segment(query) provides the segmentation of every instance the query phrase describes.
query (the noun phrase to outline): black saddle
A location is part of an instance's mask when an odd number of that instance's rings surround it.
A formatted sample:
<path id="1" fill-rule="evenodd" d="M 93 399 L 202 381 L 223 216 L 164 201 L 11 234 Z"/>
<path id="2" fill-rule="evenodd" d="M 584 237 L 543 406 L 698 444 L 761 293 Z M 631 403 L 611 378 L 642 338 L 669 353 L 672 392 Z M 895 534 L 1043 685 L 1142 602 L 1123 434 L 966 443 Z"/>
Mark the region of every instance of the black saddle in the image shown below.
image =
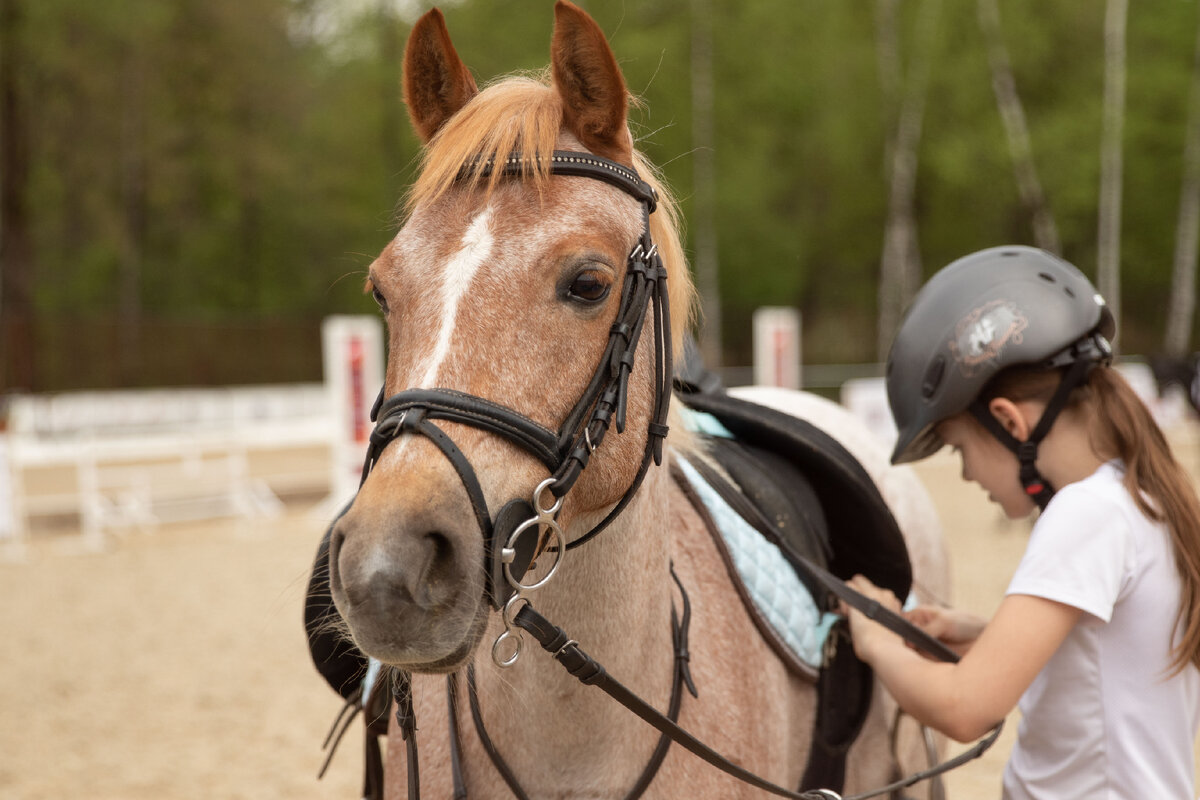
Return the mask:
<path id="1" fill-rule="evenodd" d="M 733 441 L 712 437 L 709 449 L 760 513 L 771 525 L 771 535 L 787 553 L 802 555 L 845 580 L 859 573 L 904 599 L 912 585 L 911 563 L 900 528 L 873 480 L 854 456 L 833 437 L 806 420 L 719 392 L 683 393 L 680 398 L 687 407 L 713 415 L 736 437 Z M 812 581 L 802 574 L 801 579 L 812 588 Z"/>

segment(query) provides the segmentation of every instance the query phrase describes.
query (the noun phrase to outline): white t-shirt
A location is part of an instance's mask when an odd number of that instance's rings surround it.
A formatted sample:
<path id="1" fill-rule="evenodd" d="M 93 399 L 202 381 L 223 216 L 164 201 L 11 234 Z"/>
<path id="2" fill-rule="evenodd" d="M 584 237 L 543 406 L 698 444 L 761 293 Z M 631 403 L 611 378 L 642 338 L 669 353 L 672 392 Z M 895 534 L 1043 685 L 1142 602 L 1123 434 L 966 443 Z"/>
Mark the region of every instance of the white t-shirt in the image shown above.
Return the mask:
<path id="1" fill-rule="evenodd" d="M 1131 800 L 1141 798 L 1192 800 L 1195 796 L 1193 784 L 1193 743 L 1200 720 L 1200 672 L 1193 665 L 1169 678 L 1172 647 L 1181 585 L 1167 528 L 1145 518 L 1123 486 L 1120 462 L 1109 462 L 1088 478 L 1060 489 L 1036 523 L 1027 550 L 1006 593 L 1042 597 L 1078 608 L 1085 612 L 1018 704 L 1024 718 L 1003 779 L 1004 798 Z"/>

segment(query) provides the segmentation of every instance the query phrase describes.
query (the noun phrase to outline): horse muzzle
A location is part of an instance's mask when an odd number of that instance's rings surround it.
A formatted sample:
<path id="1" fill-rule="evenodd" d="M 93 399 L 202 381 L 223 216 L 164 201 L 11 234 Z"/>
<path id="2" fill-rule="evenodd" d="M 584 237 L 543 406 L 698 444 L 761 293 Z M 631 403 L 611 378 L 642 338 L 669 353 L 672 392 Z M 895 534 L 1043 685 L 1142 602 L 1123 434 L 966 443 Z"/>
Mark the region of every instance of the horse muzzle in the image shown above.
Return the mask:
<path id="1" fill-rule="evenodd" d="M 448 671 L 460 665 L 482 638 L 488 607 L 484 593 L 483 550 L 472 516 L 464 513 L 454 490 L 433 492 L 405 492 L 406 504 L 419 497 L 414 508 L 396 509 L 393 504 L 365 502 L 363 495 L 335 525 L 330 542 L 329 571 L 332 596 L 355 641 L 364 652 L 385 663 L 423 671 Z"/>

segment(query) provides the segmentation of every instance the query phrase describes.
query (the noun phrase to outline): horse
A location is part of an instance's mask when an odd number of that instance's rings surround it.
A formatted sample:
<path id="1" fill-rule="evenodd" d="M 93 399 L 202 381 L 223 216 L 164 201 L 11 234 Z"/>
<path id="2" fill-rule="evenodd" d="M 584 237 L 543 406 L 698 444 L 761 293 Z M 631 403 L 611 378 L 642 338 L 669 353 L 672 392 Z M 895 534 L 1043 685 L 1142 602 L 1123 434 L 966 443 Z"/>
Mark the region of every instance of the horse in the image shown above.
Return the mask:
<path id="1" fill-rule="evenodd" d="M 406 222 L 369 268 L 368 287 L 386 320 L 389 360 L 361 489 L 329 533 L 328 581 L 334 603 L 356 647 L 408 678 L 387 743 L 385 796 L 503 798 L 750 797 L 762 794 L 675 746 L 664 747 L 658 732 L 606 696 L 581 685 L 549 655 L 527 646 L 513 620 L 523 603 L 570 631 L 556 655 L 583 646 L 630 690 L 659 710 L 673 705 L 679 724 L 738 766 L 783 786 L 797 787 L 805 770 L 817 699 L 812 678 L 788 668 L 749 617 L 709 531 L 672 470 L 682 461 L 704 461 L 705 441 L 690 431 L 671 399 L 671 364 L 680 346 L 669 333 L 688 329 L 697 301 L 681 246 L 677 205 L 648 159 L 637 150 L 628 124 L 629 92 L 601 27 L 577 6 L 561 0 L 555 6 L 550 67 L 541 77 L 509 76 L 481 90 L 455 50 L 441 12 L 431 9 L 412 28 L 403 59 L 403 92 L 413 126 L 424 145 L 419 174 L 406 200 Z M 860 439 L 854 450 L 890 502 L 915 555 L 916 591 L 945 592 L 945 568 L 935 513 L 918 482 Z M 861 734 L 849 752 L 845 786 L 854 791 L 887 783 L 895 769 L 889 743 L 895 705 L 877 689 Z M 835 412 L 824 420 L 834 438 L 860 436 Z M 695 698 L 680 692 L 681 659 Z M 680 654 L 680 626 L 690 626 L 691 639 Z M 816 402 L 774 397 L 779 406 Z M 418 727 L 422 737 L 419 763 L 413 745 Z"/>

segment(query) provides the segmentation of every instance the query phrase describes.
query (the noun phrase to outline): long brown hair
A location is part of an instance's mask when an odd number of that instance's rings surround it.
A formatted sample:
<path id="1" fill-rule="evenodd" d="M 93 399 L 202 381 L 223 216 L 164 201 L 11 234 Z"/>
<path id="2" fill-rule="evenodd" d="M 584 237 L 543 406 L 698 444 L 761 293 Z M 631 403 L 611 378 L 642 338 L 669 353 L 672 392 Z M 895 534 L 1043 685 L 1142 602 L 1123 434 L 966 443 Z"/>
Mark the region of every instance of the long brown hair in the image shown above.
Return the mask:
<path id="1" fill-rule="evenodd" d="M 1072 392 L 1066 409 L 1085 415 L 1094 452 L 1102 459 L 1120 458 L 1125 464 L 1124 485 L 1140 511 L 1149 519 L 1163 523 L 1169 531 L 1182 588 L 1175 624 L 1182 632 L 1173 653 L 1172 670 L 1177 673 L 1190 663 L 1200 667 L 1200 503 L 1188 473 L 1174 456 L 1165 437 L 1149 411 L 1119 372 L 1111 367 L 1099 366 L 1092 370 L 1086 382 Z M 1017 368 L 999 373 L 984 390 L 982 400 L 1001 396 L 1014 401 L 1029 400 L 1049 401 L 1061 377 L 1061 373 Z"/>

